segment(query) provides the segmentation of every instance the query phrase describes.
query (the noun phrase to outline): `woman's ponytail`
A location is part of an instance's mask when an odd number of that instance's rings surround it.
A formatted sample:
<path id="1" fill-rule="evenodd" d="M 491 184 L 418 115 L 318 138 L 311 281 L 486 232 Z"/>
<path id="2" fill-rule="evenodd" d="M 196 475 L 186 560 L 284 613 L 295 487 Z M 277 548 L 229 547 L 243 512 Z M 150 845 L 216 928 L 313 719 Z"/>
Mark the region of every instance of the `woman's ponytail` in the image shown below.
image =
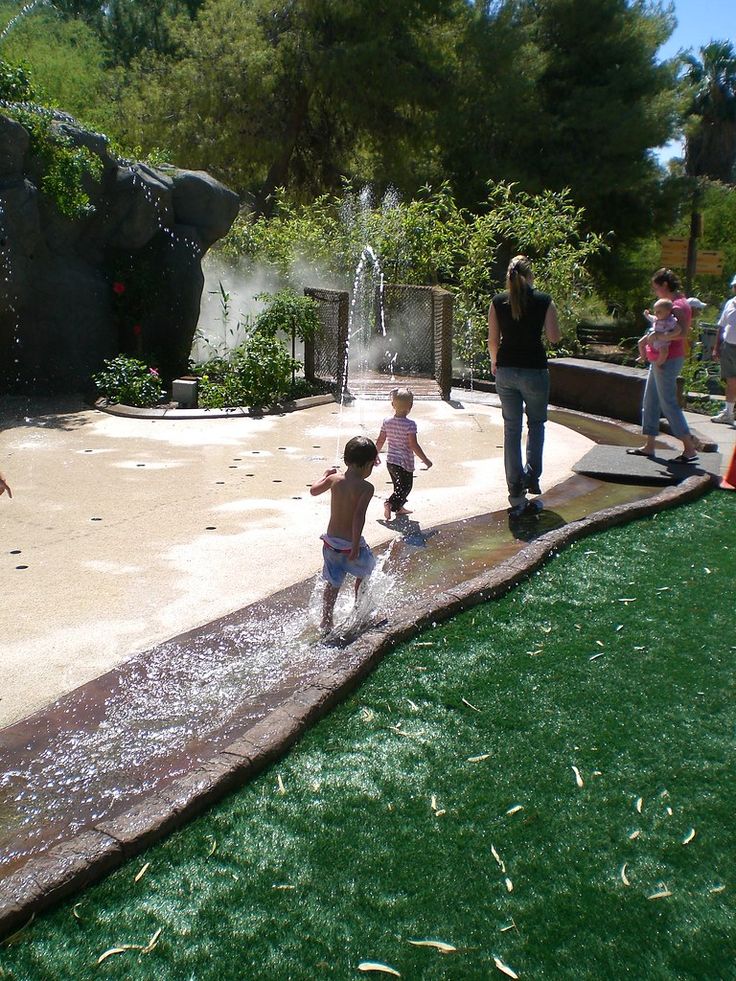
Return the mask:
<path id="1" fill-rule="evenodd" d="M 508 265 L 506 285 L 509 294 L 512 318 L 519 321 L 525 309 L 527 297 L 527 289 L 532 273 L 531 261 L 525 255 L 516 255 Z"/>

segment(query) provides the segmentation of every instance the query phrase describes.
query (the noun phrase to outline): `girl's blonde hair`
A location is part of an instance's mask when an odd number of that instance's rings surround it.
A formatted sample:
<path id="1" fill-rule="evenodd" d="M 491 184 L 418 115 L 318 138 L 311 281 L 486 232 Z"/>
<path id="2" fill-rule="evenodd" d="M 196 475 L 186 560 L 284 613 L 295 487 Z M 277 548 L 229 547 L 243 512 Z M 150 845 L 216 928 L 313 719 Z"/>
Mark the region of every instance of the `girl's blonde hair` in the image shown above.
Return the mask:
<path id="1" fill-rule="evenodd" d="M 509 295 L 512 316 L 514 320 L 519 320 L 524 312 L 527 295 L 526 288 L 532 275 L 531 261 L 525 255 L 516 255 L 508 265 L 506 284 Z"/>

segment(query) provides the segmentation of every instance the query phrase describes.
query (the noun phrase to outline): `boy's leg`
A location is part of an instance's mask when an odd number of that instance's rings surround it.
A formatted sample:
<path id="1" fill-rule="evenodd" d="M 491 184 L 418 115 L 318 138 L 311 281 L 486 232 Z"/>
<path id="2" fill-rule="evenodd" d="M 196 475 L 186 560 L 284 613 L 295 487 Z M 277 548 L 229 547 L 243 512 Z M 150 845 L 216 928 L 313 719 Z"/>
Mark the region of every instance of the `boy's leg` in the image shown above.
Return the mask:
<path id="1" fill-rule="evenodd" d="M 337 597 L 339 592 L 339 588 L 332 586 L 329 582 L 325 581 L 323 600 L 323 612 L 321 625 L 323 629 L 331 629 L 333 625 L 334 609 Z"/>

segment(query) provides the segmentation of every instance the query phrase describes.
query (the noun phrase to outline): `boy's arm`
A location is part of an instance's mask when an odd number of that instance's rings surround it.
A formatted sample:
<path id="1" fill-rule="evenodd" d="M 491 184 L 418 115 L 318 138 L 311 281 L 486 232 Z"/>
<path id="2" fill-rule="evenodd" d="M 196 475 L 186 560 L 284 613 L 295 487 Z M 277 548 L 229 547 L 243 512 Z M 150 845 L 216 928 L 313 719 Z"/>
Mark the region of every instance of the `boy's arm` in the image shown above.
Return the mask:
<path id="1" fill-rule="evenodd" d="M 337 468 L 333 467 L 325 471 L 323 477 L 315 483 L 310 486 L 310 494 L 313 496 L 317 496 L 331 488 L 333 482 L 332 477 L 338 473 Z"/>
<path id="2" fill-rule="evenodd" d="M 367 508 L 374 495 L 374 486 L 366 482 L 366 488 L 362 491 L 358 500 L 356 506 L 353 516 L 352 529 L 352 545 L 349 557 L 350 560 L 354 560 L 358 557 L 360 548 L 360 540 L 364 527 Z"/>
<path id="3" fill-rule="evenodd" d="M 382 429 L 378 437 L 375 442 L 376 449 L 378 454 L 382 450 L 386 440 L 386 435 L 384 430 Z"/>
<path id="4" fill-rule="evenodd" d="M 408 437 L 409 446 L 413 453 L 415 453 L 422 461 L 425 465 L 427 469 L 431 468 L 432 462 L 426 455 L 420 446 L 417 440 L 416 434 L 410 433 Z"/>

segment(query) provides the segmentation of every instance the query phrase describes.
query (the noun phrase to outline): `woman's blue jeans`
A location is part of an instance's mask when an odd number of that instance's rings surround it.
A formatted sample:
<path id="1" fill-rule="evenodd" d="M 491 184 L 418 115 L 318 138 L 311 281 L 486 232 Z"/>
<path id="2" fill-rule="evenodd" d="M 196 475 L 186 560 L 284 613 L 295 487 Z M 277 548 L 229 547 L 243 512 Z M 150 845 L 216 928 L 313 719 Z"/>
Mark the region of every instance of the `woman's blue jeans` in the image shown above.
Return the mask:
<path id="1" fill-rule="evenodd" d="M 677 398 L 677 378 L 684 364 L 684 357 L 676 357 L 665 361 L 661 366 L 650 365 L 644 392 L 642 408 L 642 434 L 651 437 L 658 435 L 660 428 L 660 418 L 663 413 L 670 424 L 672 435 L 680 439 L 691 432 Z"/>
<path id="2" fill-rule="evenodd" d="M 525 502 L 527 482 L 538 481 L 541 476 L 544 440 L 544 433 L 549 395 L 549 373 L 547 369 L 529 369 L 509 367 L 498 367 L 496 373 L 496 391 L 500 398 L 504 423 L 504 462 L 509 501 L 512 507 Z M 521 441 L 524 409 L 527 417 L 526 465 L 522 463 Z"/>

